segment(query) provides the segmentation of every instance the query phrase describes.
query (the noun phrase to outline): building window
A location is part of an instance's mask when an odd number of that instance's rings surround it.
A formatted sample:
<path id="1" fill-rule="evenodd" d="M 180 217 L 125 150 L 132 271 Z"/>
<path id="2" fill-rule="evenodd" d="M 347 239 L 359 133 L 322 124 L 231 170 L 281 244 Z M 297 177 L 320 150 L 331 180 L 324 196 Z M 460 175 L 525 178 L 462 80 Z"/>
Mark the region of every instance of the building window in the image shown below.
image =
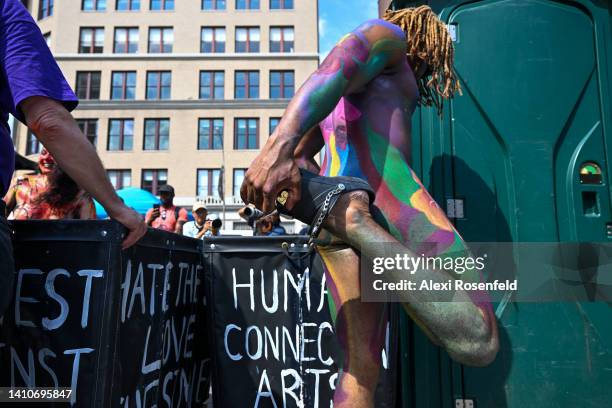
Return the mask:
<path id="1" fill-rule="evenodd" d="M 99 27 L 95 28 L 81 28 L 80 33 L 79 49 L 79 53 L 102 53 L 104 44 L 104 28 Z"/>
<path id="2" fill-rule="evenodd" d="M 111 99 L 116 100 L 135 100 L 136 76 L 136 71 L 122 71 L 120 72 L 112 72 L 112 78 Z"/>
<path id="3" fill-rule="evenodd" d="M 235 90 L 234 95 L 235 99 L 255 99 L 259 98 L 259 71 L 235 71 Z"/>
<path id="4" fill-rule="evenodd" d="M 200 71 L 200 86 L 199 99 L 217 99 L 221 100 L 224 99 L 224 71 Z"/>
<path id="5" fill-rule="evenodd" d="M 145 119 L 144 125 L 145 129 L 144 137 L 143 150 L 168 150 L 169 146 L 169 141 L 170 119 Z"/>
<path id="6" fill-rule="evenodd" d="M 138 28 L 115 28 L 115 32 L 113 52 L 116 53 L 137 53 L 138 49 L 139 33 Z"/>
<path id="7" fill-rule="evenodd" d="M 26 149 L 26 155 L 28 155 L 39 154 L 41 150 L 41 145 L 39 141 L 36 137 L 32 132 L 28 130 L 27 136 Z"/>
<path id="8" fill-rule="evenodd" d="M 221 170 L 219 169 L 197 169 L 197 176 L 196 197 L 206 197 L 208 196 L 219 197 L 219 185 Z"/>
<path id="9" fill-rule="evenodd" d="M 170 99 L 171 95 L 171 71 L 148 71 L 147 74 L 146 95 L 146 99 Z"/>
<path id="10" fill-rule="evenodd" d="M 109 132 L 108 137 L 107 150 L 112 151 L 129 151 L 133 149 L 133 127 L 134 123 L 133 119 L 109 119 Z"/>
<path id="11" fill-rule="evenodd" d="M 201 32 L 201 53 L 225 53 L 226 36 L 226 31 L 224 27 L 202 27 Z"/>
<path id="12" fill-rule="evenodd" d="M 256 53 L 260 51 L 260 29 L 257 27 L 237 27 L 236 30 L 235 48 L 235 52 L 240 53 Z"/>
<path id="13" fill-rule="evenodd" d="M 167 184 L 168 177 L 168 173 L 167 169 L 143 169 L 142 172 L 141 184 L 141 188 L 150 192 L 154 194 L 154 195 L 158 195 L 158 189 L 162 186 Z"/>
<path id="14" fill-rule="evenodd" d="M 54 1 L 52 0 L 40 0 L 39 7 L 38 18 L 39 20 L 53 15 L 53 5 Z"/>
<path id="15" fill-rule="evenodd" d="M 234 135 L 234 149 L 259 149 L 259 119 L 253 118 L 235 118 Z"/>
<path id="16" fill-rule="evenodd" d="M 269 119 L 269 134 L 272 135 L 276 129 L 276 128 L 280 122 L 281 118 L 277 117 L 274 117 Z"/>
<path id="17" fill-rule="evenodd" d="M 77 71 L 76 76 L 76 94 L 79 99 L 100 99 L 100 91 L 101 71 Z"/>
<path id="18" fill-rule="evenodd" d="M 289 98 L 293 97 L 294 93 L 294 71 L 270 71 L 270 99 Z"/>
<path id="19" fill-rule="evenodd" d="M 150 28 L 149 32 L 149 36 L 148 53 L 171 53 L 173 48 L 173 28 Z"/>
<path id="20" fill-rule="evenodd" d="M 98 119 L 77 119 L 76 121 L 78 125 L 82 132 L 92 144 L 95 147 L 97 143 Z"/>
<path id="21" fill-rule="evenodd" d="M 270 52 L 278 52 L 287 53 L 294 52 L 294 27 L 270 27 Z"/>
<path id="22" fill-rule="evenodd" d="M 174 0 L 150 0 L 150 10 L 174 10 Z"/>
<path id="23" fill-rule="evenodd" d="M 240 189 L 244 179 L 245 174 L 247 170 L 248 169 L 242 168 L 239 169 L 237 168 L 233 170 L 233 186 L 232 195 L 235 197 L 240 197 Z"/>
<path id="24" fill-rule="evenodd" d="M 202 10 L 225 10 L 226 8 L 226 0 L 202 0 L 201 6 Z"/>
<path id="25" fill-rule="evenodd" d="M 82 3 L 82 10 L 87 11 L 105 11 L 106 9 L 106 0 L 83 0 Z"/>
<path id="26" fill-rule="evenodd" d="M 223 149 L 224 119 L 218 118 L 205 118 L 199 119 L 198 142 L 198 150 L 218 150 Z"/>
<path id="27" fill-rule="evenodd" d="M 116 3 L 116 10 L 121 11 L 135 11 L 140 10 L 140 0 L 117 0 Z"/>
<path id="28" fill-rule="evenodd" d="M 294 7 L 294 0 L 270 0 L 270 9 L 293 9 Z"/>
<path id="29" fill-rule="evenodd" d="M 116 190 L 122 189 L 124 188 L 131 187 L 132 182 L 131 179 L 131 170 L 127 169 L 122 169 L 118 170 L 107 170 L 107 174 L 111 183 Z"/>
<path id="30" fill-rule="evenodd" d="M 260 0 L 236 0 L 235 6 L 236 5 L 236 10 L 253 9 L 259 9 L 260 7 Z"/>

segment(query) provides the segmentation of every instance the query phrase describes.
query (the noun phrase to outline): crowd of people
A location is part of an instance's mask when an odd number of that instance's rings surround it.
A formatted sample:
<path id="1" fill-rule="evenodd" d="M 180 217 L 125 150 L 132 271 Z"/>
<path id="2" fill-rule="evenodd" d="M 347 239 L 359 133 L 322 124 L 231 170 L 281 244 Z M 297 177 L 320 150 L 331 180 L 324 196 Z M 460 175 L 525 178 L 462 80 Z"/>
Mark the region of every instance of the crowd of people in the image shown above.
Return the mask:
<path id="1" fill-rule="evenodd" d="M 89 220 L 97 219 L 94 202 L 90 195 L 78 186 L 71 177 L 59 167 L 50 153 L 43 147 L 38 160 L 39 173 L 23 176 L 14 177 L 10 187 L 4 198 L 6 204 L 5 216 L 14 220 L 68 220 L 72 219 Z M 191 213 L 193 220 L 189 221 L 188 210 L 174 205 L 175 191 L 172 185 L 164 185 L 159 188 L 160 204 L 155 204 L 145 213 L 144 220 L 147 226 L 197 239 L 221 235 L 222 222 L 217 214 L 210 214 L 204 202 L 198 201 L 193 204 Z M 280 215 L 275 213 L 256 218 L 245 215 L 245 209 L 253 207 L 243 207 L 238 213 L 252 227 L 254 236 L 275 236 L 288 235 L 281 223 Z"/>
<path id="2" fill-rule="evenodd" d="M 145 214 L 145 222 L 150 227 L 180 234 L 197 239 L 203 239 L 207 237 L 220 236 L 223 222 L 217 214 L 209 212 L 204 202 L 198 201 L 193 204 L 191 214 L 194 220 L 190 221 L 186 210 L 174 205 L 175 191 L 171 185 L 163 185 L 159 190 L 160 204 L 156 204 Z M 276 213 L 258 217 L 247 215 L 249 207 L 244 207 L 237 212 L 252 227 L 254 236 L 273 236 L 288 235 L 285 229 L 281 224 L 280 216 Z"/>
<path id="3" fill-rule="evenodd" d="M 175 191 L 171 185 L 163 185 L 159 189 L 160 204 L 155 204 L 152 208 L 148 210 L 145 216 L 145 221 L 147 225 L 153 228 L 167 231 L 198 239 L 220 235 L 222 223 L 220 219 L 214 214 L 209 215 L 206 205 L 202 202 L 196 202 L 192 208 L 192 213 L 193 221 L 188 221 L 189 217 L 187 211 L 183 208 L 174 205 Z"/>
<path id="4" fill-rule="evenodd" d="M 15 220 L 69 220 L 73 219 L 88 220 L 96 220 L 96 209 L 91 195 L 81 188 L 76 183 L 57 163 L 47 148 L 42 148 L 38 160 L 38 173 L 14 177 L 10 187 L 3 200 L 6 204 L 4 217 Z M 172 185 L 163 185 L 158 189 L 160 204 L 155 204 L 145 213 L 144 220 L 147 226 L 197 239 L 220 235 L 222 222 L 217 214 L 210 214 L 204 202 L 198 201 L 193 205 L 191 213 L 193 220 L 189 221 L 188 211 L 174 204 L 175 191 Z M 244 207 L 238 213 L 253 229 L 253 234 L 257 236 L 278 236 L 288 234 L 281 224 L 280 216 L 276 213 L 256 218 L 246 215 L 246 209 L 251 207 Z"/>

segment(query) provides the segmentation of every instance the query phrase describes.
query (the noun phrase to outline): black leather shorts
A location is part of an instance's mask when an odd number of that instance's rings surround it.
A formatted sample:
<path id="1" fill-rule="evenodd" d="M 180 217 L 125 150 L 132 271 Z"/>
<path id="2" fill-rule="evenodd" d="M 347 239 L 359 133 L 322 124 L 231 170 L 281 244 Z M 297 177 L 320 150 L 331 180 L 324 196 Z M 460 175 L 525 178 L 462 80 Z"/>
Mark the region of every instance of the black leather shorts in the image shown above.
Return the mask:
<path id="1" fill-rule="evenodd" d="M 14 272 L 14 262 L 12 245 L 11 240 L 11 233 L 8 224 L 4 215 L 5 207 L 4 201 L 0 200 L 0 316 L 2 316 L 6 310 L 12 298 L 13 290 Z"/>
<path id="2" fill-rule="evenodd" d="M 367 192 L 370 199 L 370 203 L 374 202 L 375 194 L 368 182 L 360 178 L 343 176 L 333 177 L 329 177 L 321 176 L 305 170 L 300 169 L 301 177 L 301 196 L 300 200 L 291 211 L 277 202 L 277 207 L 280 213 L 291 216 L 307 224 L 312 225 L 316 215 L 323 205 L 328 194 L 342 184 L 344 187 L 342 194 L 353 191 L 362 190 Z"/>

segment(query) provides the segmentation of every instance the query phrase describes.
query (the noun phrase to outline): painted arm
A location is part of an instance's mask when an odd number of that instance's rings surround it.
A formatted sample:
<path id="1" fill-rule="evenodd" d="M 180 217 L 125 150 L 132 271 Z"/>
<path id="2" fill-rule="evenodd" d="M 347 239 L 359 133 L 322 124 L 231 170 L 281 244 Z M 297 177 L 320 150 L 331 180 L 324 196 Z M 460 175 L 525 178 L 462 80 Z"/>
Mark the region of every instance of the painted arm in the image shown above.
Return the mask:
<path id="1" fill-rule="evenodd" d="M 82 220 L 96 220 L 96 214 L 95 205 L 92 199 L 86 194 L 81 200 L 81 204 L 78 210 L 79 214 L 78 213 L 78 218 Z"/>
<path id="2" fill-rule="evenodd" d="M 403 31 L 398 27 L 382 20 L 374 20 L 365 23 L 341 39 L 316 71 L 310 76 L 291 101 L 278 127 L 282 136 L 296 144 L 301 136 L 328 116 L 343 96 L 358 92 L 368 83 L 382 73 L 396 70 L 406 58 L 406 41 Z"/>
<path id="3" fill-rule="evenodd" d="M 294 155 L 298 167 L 318 174 L 320 170 L 320 165 L 316 162 L 315 157 L 325 145 L 322 133 L 320 128 L 317 124 L 303 136 L 295 150 Z"/>
<path id="4" fill-rule="evenodd" d="M 274 201 L 280 191 L 289 190 L 289 196 L 286 206 L 291 209 L 300 198 L 299 184 L 300 178 L 298 166 L 294 158 L 294 152 L 304 134 L 328 116 L 343 96 L 358 92 L 367 84 L 383 72 L 394 72 L 406 58 L 406 43 L 404 34 L 400 28 L 382 20 L 373 20 L 365 23 L 343 38 L 330 53 L 319 68 L 309 77 L 290 102 L 278 126 L 248 170 L 241 188 L 241 196 L 246 203 L 252 203 L 265 212 L 274 210 Z"/>

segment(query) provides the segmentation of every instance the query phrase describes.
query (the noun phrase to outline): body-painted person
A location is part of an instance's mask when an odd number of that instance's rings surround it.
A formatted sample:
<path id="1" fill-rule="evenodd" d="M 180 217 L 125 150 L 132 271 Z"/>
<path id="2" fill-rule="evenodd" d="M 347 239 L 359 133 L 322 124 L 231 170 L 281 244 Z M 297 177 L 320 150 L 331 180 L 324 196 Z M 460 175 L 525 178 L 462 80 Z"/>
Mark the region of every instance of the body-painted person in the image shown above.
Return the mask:
<path id="1" fill-rule="evenodd" d="M 277 128 L 249 169 L 241 189 L 242 199 L 269 213 L 277 206 L 305 222 L 316 224 L 328 196 L 337 201 L 323 223 L 316 247 L 324 262 L 331 296 L 337 336 L 344 350 L 344 359 L 334 398 L 334 407 L 374 407 L 374 391 L 378 378 L 384 326 L 384 305 L 380 303 L 363 303 L 360 299 L 360 247 L 373 242 L 400 242 L 409 253 L 420 254 L 425 244 L 435 244 L 436 255 L 469 253 L 462 239 L 409 166 L 411 154 L 411 118 L 417 104 L 441 108 L 442 99 L 451 97 L 460 89 L 453 70 L 453 46 L 446 27 L 427 6 L 387 12 L 383 20 L 368 21 L 344 37 L 294 96 Z M 493 360 L 499 347 L 495 317 L 486 296 L 475 298 L 462 291 L 456 291 L 454 302 L 435 302 L 428 292 L 418 292 L 402 306 L 434 343 L 444 348 L 454 360 L 465 364 L 479 366 L 487 365 Z M 445 270 L 419 270 L 421 279 L 445 282 L 458 276 Z M 325 159 L 320 170 L 313 158 L 324 145 Z M 342 180 L 343 191 L 333 191 L 337 180 Z M 479 280 L 470 270 L 461 278 Z"/>
<path id="2" fill-rule="evenodd" d="M 44 147 L 40 154 L 38 162 L 40 174 L 17 178 L 4 199 L 9 214 L 12 210 L 12 219 L 19 220 L 45 220 L 78 219 L 87 220 L 96 218 L 95 207 L 92 198 L 73 181 L 57 164 L 50 153 Z"/>

